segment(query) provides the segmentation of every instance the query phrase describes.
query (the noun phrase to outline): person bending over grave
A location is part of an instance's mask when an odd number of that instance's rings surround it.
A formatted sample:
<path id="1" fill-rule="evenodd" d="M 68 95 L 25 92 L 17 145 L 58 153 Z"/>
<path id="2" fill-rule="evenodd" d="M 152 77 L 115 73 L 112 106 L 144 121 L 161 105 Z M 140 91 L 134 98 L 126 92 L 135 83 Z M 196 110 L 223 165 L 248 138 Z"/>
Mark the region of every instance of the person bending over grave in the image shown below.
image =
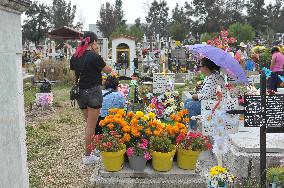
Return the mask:
<path id="1" fill-rule="evenodd" d="M 220 75 L 220 67 L 215 64 L 214 62 L 209 59 L 204 57 L 201 61 L 200 71 L 206 76 L 202 85 L 199 91 L 195 94 L 193 94 L 191 98 L 185 100 L 184 106 L 189 112 L 188 116 L 191 118 L 193 116 L 201 115 L 201 100 L 209 100 L 213 99 L 214 100 L 216 99 L 216 95 L 217 87 L 220 86 L 223 94 L 225 94 L 225 82 L 223 76 Z M 196 129 L 196 121 L 191 119 L 190 124 L 190 125 L 192 129 Z"/>
<path id="2" fill-rule="evenodd" d="M 94 33 L 89 31 L 84 33 L 83 37 L 80 44 L 78 45 L 75 53 L 72 57 L 70 61 L 70 69 L 75 71 L 76 81 L 78 83 L 80 90 L 79 95 L 76 100 L 77 100 L 79 108 L 82 110 L 86 123 L 85 134 L 85 155 L 82 162 L 86 165 L 91 164 L 98 160 L 99 158 L 91 153 L 91 149 L 88 147 L 91 143 L 91 137 L 95 134 L 95 130 L 103 100 L 101 87 L 102 83 L 102 76 L 101 72 L 104 72 L 108 74 L 111 73 L 115 74 L 112 69 L 112 68 L 107 65 L 106 64 L 103 59 L 98 53 L 97 35 Z"/>
<path id="3" fill-rule="evenodd" d="M 103 133 L 102 128 L 103 127 L 99 126 L 100 121 L 104 119 L 108 114 L 108 110 L 114 108 L 121 108 L 123 109 L 125 105 L 125 99 L 123 94 L 118 91 L 119 79 L 115 77 L 117 76 L 108 76 L 105 82 L 104 83 L 105 89 L 102 91 L 103 95 L 103 101 L 102 106 L 96 127 L 95 134 L 101 134 Z M 99 156 L 99 151 L 95 150 L 94 154 L 98 156 Z"/>

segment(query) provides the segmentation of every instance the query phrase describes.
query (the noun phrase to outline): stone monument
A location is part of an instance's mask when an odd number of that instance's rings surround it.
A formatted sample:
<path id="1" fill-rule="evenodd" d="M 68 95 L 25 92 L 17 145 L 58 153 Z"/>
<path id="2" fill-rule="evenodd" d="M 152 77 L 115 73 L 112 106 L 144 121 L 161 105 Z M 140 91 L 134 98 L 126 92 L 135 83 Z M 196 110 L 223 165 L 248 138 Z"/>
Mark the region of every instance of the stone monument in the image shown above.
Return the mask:
<path id="1" fill-rule="evenodd" d="M 22 42 L 21 19 L 21 13 L 25 11 L 31 2 L 28 0 L 0 0 L 0 39 L 1 43 L 0 48 L 0 96 L 1 94 L 0 103 L 0 128 L 1 126 L 0 137 L 0 188 L 29 188 L 27 165 L 27 155 L 25 141 L 25 129 L 24 106 L 23 90 L 22 71 Z"/>

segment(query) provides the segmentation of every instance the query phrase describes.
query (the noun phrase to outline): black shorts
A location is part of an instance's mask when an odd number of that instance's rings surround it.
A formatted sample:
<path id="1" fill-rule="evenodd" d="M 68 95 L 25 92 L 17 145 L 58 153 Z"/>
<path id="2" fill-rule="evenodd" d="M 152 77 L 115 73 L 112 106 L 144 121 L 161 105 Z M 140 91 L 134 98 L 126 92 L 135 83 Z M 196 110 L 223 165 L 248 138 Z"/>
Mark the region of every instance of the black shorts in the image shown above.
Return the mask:
<path id="1" fill-rule="evenodd" d="M 88 89 L 84 89 L 80 90 L 79 97 L 77 98 L 77 102 L 80 109 L 87 109 L 89 106 L 89 108 L 98 109 L 102 107 L 102 104 L 103 100 L 101 86 L 95 86 L 95 87 Z"/>

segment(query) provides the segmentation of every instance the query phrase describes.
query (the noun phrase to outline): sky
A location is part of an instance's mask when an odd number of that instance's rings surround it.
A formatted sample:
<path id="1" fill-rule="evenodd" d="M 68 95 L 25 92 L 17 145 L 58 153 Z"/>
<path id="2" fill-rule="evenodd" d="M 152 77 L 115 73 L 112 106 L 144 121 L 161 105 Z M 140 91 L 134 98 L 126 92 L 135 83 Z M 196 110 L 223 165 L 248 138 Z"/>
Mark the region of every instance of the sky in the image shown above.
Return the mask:
<path id="1" fill-rule="evenodd" d="M 84 31 L 89 29 L 89 24 L 95 24 L 96 22 L 99 18 L 99 13 L 101 5 L 101 4 L 105 4 L 107 2 L 111 2 L 109 3 L 114 4 L 115 0 L 71 0 L 71 4 L 77 6 L 76 13 L 75 22 L 77 22 L 81 16 L 85 21 L 84 27 Z M 126 19 L 128 24 L 129 23 L 134 23 L 135 19 L 139 17 L 141 18 L 142 22 L 145 22 L 146 10 L 147 10 L 145 4 L 149 4 L 150 5 L 153 0 L 122 0 L 123 5 L 122 5 L 124 13 L 124 19 Z M 184 6 L 185 2 L 191 0 L 166 0 L 167 3 L 170 10 L 170 14 L 177 2 L 180 6 Z M 53 0 L 36 0 L 40 3 L 46 3 L 44 4 L 52 5 Z M 266 3 L 269 3 L 271 1 L 276 1 L 274 0 L 265 0 Z M 25 16 L 22 16 L 22 20 L 25 19 Z"/>

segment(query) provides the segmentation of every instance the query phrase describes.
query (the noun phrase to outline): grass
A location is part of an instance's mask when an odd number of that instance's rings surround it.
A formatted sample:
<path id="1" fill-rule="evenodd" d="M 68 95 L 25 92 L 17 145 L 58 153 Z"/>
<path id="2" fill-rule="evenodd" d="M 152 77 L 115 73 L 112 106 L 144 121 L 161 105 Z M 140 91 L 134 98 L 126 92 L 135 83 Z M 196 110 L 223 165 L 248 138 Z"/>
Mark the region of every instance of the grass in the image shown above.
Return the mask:
<path id="1" fill-rule="evenodd" d="M 55 85 L 51 88 L 54 94 L 54 104 L 61 104 L 54 107 L 56 112 L 47 118 L 41 119 L 26 126 L 27 147 L 30 188 L 53 187 L 88 187 L 90 177 L 93 170 L 94 166 L 86 167 L 82 166 L 82 158 L 84 151 L 84 125 L 83 118 L 79 109 L 70 107 L 69 102 L 69 94 L 70 86 Z M 33 90 L 29 89 L 25 89 L 25 100 L 29 100 L 28 102 L 34 101 L 33 97 L 37 88 L 33 88 Z"/>

